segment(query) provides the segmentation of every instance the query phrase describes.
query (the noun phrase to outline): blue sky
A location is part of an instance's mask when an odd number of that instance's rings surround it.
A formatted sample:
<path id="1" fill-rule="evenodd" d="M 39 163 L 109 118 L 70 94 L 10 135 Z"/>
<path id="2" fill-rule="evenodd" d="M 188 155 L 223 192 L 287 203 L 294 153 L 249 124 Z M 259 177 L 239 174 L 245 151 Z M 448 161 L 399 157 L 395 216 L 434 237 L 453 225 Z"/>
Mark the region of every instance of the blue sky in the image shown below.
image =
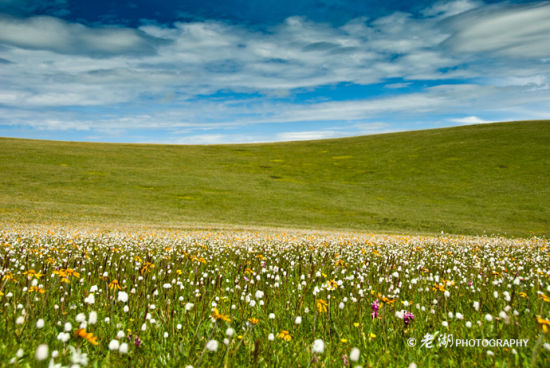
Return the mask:
<path id="1" fill-rule="evenodd" d="M 326 138 L 501 121 L 550 118 L 550 2 L 456 0 L 452 1 L 388 1 L 284 0 L 166 1 L 0 0 L 0 136 L 87 141 L 197 144 L 277 141 Z"/>

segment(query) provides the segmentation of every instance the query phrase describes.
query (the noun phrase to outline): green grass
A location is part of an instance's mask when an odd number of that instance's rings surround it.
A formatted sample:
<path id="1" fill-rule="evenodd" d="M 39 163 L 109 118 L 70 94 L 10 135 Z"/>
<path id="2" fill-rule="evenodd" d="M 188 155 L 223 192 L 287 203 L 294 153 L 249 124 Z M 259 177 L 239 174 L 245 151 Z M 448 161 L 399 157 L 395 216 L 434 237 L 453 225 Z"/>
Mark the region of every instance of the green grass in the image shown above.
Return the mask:
<path id="1" fill-rule="evenodd" d="M 155 224 L 166 226 L 180 226 L 194 224 L 224 224 L 397 232 L 489 234 L 503 234 L 511 236 L 550 235 L 550 121 L 530 121 L 470 126 L 329 140 L 267 144 L 196 146 L 78 143 L 12 139 L 0 139 L 0 219 L 4 222 L 116 223 Z"/>

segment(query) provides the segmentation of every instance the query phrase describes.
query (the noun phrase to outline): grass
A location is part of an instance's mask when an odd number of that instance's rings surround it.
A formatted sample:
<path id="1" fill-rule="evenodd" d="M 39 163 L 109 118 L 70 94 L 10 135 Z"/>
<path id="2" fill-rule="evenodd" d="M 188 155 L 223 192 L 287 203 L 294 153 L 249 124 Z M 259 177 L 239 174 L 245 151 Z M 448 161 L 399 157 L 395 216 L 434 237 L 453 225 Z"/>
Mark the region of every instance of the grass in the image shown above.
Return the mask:
<path id="1" fill-rule="evenodd" d="M 481 125 L 316 141 L 263 144 L 194 146 L 83 143 L 28 140 L 0 138 L 0 220 L 5 223 L 51 223 L 156 224 L 170 226 L 213 224 L 253 225 L 313 229 L 338 229 L 409 233 L 504 234 L 510 236 L 550 235 L 550 121 L 530 121 Z"/>

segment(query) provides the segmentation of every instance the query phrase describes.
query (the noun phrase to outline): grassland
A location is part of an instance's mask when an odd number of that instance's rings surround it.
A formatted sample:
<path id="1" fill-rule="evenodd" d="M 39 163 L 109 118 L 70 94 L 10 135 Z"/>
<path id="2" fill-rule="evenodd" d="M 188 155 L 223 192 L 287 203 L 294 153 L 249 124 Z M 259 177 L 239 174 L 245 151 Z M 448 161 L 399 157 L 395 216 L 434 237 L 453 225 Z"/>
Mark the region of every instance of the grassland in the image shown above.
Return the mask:
<path id="1" fill-rule="evenodd" d="M 194 146 L 79 143 L 0 138 L 0 220 L 5 223 L 51 223 L 156 224 L 170 226 L 209 224 L 255 225 L 312 229 L 349 229 L 387 232 L 420 233 L 504 234 L 513 236 L 550 235 L 550 120 L 493 124 L 316 141 L 265 144 Z"/>

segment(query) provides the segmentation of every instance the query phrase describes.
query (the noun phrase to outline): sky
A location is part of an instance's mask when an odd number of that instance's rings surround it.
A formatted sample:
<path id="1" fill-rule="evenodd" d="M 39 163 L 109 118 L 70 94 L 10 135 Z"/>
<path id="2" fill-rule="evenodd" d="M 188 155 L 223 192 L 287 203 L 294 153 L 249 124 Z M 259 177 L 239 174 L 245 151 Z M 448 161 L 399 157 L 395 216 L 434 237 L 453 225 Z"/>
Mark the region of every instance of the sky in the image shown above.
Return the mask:
<path id="1" fill-rule="evenodd" d="M 550 119 L 550 2 L 458 0 L 446 1 L 313 0 L 133 1 L 79 0 L 0 0 L 0 136 L 56 140 L 188 144 L 243 143 L 329 138 L 515 120 Z"/>

